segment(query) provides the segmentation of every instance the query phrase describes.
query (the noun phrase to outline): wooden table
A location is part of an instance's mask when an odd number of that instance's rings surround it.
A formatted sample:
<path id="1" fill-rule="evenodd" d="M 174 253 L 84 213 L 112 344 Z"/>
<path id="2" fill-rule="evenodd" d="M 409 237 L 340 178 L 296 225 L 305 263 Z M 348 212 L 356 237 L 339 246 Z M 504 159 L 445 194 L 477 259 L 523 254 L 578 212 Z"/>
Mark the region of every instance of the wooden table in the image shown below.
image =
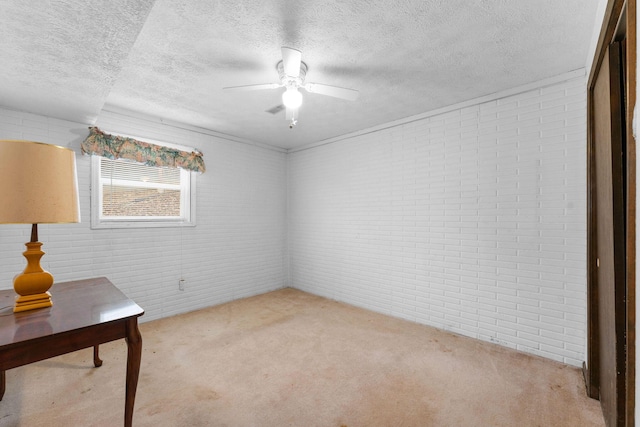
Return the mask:
<path id="1" fill-rule="evenodd" d="M 8 307 L 1 310 L 0 317 L 0 401 L 5 393 L 5 371 L 14 368 L 89 347 L 94 347 L 94 366 L 99 367 L 102 363 L 98 354 L 99 344 L 125 338 L 128 347 L 124 423 L 126 427 L 131 426 L 141 358 L 142 342 L 137 319 L 145 313 L 137 304 L 128 298 L 105 277 L 54 284 L 51 289 L 53 307 L 15 313 L 11 312 L 16 294 L 13 290 L 0 291 L 0 307 Z"/>

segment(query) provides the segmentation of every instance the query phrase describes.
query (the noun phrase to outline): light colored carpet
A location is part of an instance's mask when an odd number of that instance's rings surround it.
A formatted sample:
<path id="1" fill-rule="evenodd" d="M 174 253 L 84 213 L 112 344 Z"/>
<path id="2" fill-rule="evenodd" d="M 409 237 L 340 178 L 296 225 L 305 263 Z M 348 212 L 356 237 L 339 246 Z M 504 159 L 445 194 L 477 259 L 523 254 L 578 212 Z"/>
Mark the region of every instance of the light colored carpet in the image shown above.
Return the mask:
<path id="1" fill-rule="evenodd" d="M 598 402 L 586 397 L 580 370 L 504 348 L 349 306 L 289 288 L 182 315 L 142 324 L 143 356 L 134 417 L 134 426 L 307 426 L 331 427 L 392 426 L 604 426 Z M 123 340 L 101 346 L 102 367 L 93 369 L 90 349 L 7 371 L 7 392 L 0 406 L 0 426 L 120 426 L 123 419 L 126 346 Z"/>

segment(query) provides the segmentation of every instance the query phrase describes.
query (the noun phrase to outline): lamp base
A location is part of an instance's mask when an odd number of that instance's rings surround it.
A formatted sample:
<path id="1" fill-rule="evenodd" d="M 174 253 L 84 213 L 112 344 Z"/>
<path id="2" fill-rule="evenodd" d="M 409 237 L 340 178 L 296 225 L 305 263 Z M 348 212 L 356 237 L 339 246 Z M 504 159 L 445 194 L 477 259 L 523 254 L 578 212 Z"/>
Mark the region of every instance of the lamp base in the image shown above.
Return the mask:
<path id="1" fill-rule="evenodd" d="M 40 259 L 45 253 L 40 250 L 42 243 L 36 241 L 32 241 L 25 244 L 27 249 L 23 254 L 27 261 L 27 266 L 23 272 L 15 277 L 13 283 L 15 292 L 19 295 L 16 299 L 13 311 L 16 312 L 24 311 L 52 306 L 51 295 L 48 291 L 53 284 L 54 280 L 52 275 L 48 272 L 43 270 L 40 265 Z"/>
<path id="2" fill-rule="evenodd" d="M 39 294 L 24 296 L 20 296 L 16 298 L 14 307 L 12 312 L 19 312 L 26 311 L 34 309 L 50 307 L 53 305 L 51 298 L 51 294 L 48 292 L 43 293 Z"/>

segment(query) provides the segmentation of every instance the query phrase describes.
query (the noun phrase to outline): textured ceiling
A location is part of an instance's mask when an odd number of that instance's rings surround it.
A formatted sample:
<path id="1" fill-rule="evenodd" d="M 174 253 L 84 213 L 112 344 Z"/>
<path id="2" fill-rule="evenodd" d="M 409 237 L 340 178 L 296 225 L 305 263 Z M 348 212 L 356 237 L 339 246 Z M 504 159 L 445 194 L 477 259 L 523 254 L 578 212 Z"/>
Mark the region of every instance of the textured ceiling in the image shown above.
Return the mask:
<path id="1" fill-rule="evenodd" d="M 599 0 L 281 0 L 109 0 L 22 1 L 0 0 L 0 106 L 88 123 L 94 122 L 103 109 L 129 110 L 283 148 L 302 146 L 575 70 L 585 66 Z M 353 102 L 305 92 L 297 126 L 290 130 L 283 112 L 274 115 L 265 111 L 281 104 L 282 89 L 236 93 L 222 91 L 225 86 L 279 82 L 275 66 L 281 58 L 281 45 L 299 49 L 308 68 L 306 81 L 358 89 L 361 97 Z"/>

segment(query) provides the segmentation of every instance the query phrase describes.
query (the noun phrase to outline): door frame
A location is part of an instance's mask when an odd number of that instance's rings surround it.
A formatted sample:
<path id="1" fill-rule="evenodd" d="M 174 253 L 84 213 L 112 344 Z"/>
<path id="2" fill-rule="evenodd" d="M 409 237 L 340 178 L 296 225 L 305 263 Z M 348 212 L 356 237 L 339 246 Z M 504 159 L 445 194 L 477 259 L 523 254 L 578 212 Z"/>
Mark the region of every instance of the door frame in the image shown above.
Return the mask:
<path id="1" fill-rule="evenodd" d="M 588 395 L 593 398 L 599 398 L 599 387 L 600 369 L 598 351 L 598 300 L 596 263 L 597 253 L 595 243 L 594 179 L 593 108 L 593 91 L 597 74 L 604 59 L 607 46 L 622 34 L 626 34 L 626 85 L 625 89 L 626 131 L 626 178 L 627 182 L 626 197 L 627 201 L 626 214 L 627 220 L 625 238 L 626 253 L 625 268 L 626 317 L 622 312 L 620 320 L 624 323 L 626 339 L 625 368 L 625 394 L 618 399 L 624 399 L 625 417 L 625 426 L 635 426 L 635 340 L 636 312 L 635 301 L 636 297 L 635 280 L 636 190 L 636 146 L 633 134 L 633 114 L 636 102 L 636 0 L 608 0 L 606 10 L 587 85 L 587 327 L 587 362 L 582 366 Z"/>

